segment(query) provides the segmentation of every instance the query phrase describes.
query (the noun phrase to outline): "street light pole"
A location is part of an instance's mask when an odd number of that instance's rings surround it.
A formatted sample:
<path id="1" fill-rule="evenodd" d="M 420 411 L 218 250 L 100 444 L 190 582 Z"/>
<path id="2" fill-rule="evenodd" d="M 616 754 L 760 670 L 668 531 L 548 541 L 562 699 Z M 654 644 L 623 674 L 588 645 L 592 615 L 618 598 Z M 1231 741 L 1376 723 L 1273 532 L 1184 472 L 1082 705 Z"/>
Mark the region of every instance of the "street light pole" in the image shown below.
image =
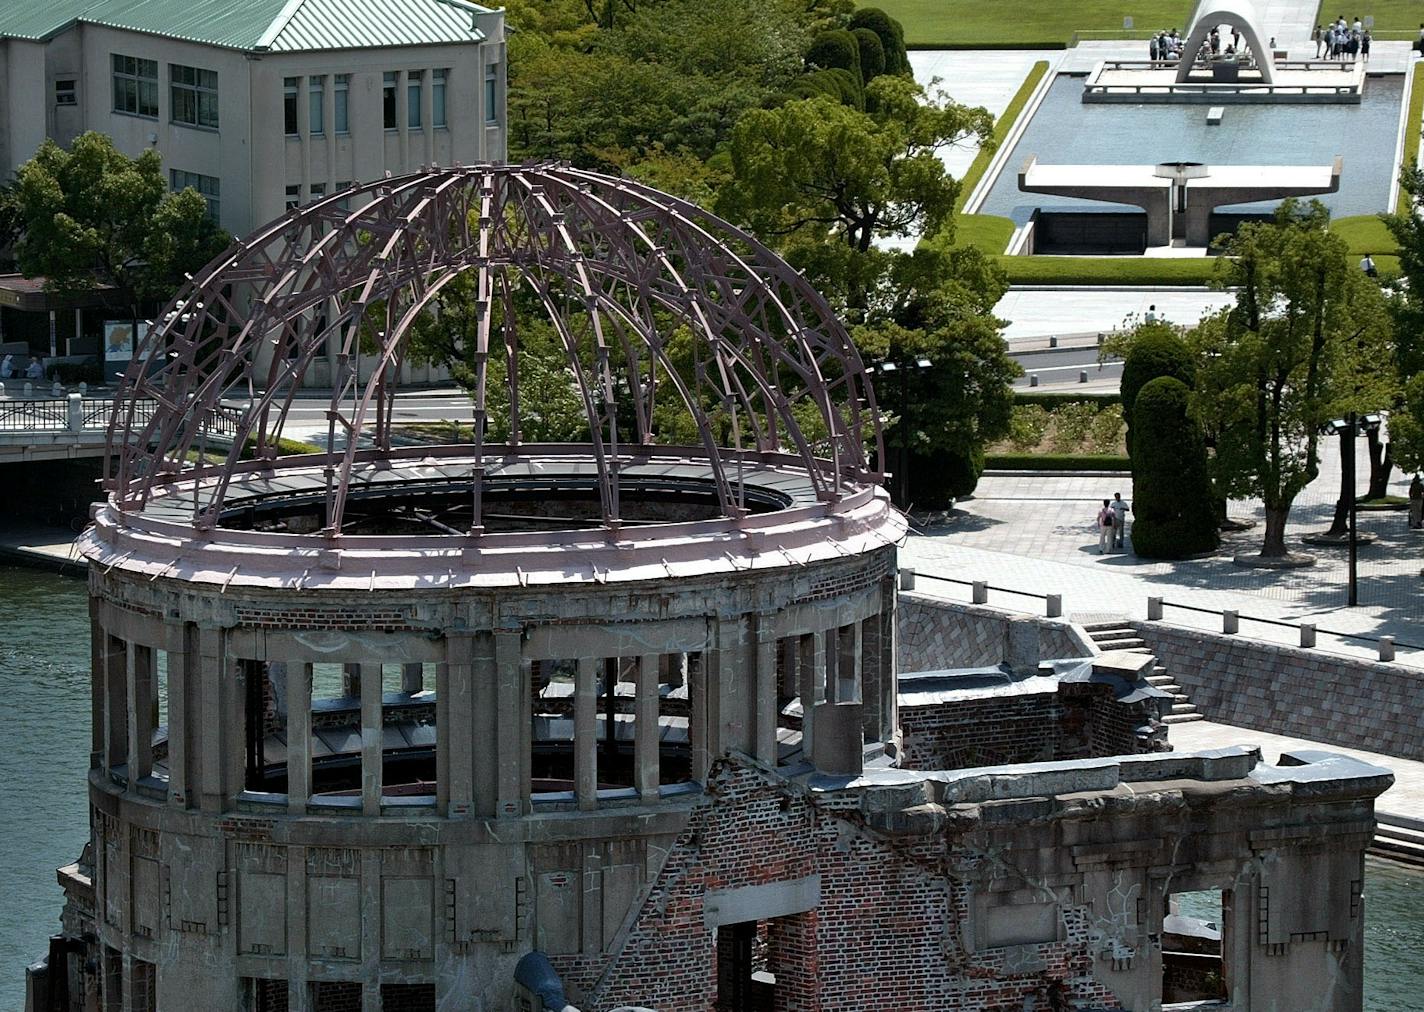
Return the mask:
<path id="1" fill-rule="evenodd" d="M 908 423 L 909 407 L 909 369 L 902 366 L 900 370 L 901 388 L 901 438 L 900 496 L 902 508 L 909 510 L 909 482 L 910 428 Z"/>
<path id="2" fill-rule="evenodd" d="M 1357 498 L 1355 462 L 1358 426 L 1356 413 L 1352 411 L 1347 416 L 1347 427 L 1343 435 L 1345 441 L 1342 463 L 1344 478 L 1342 484 L 1348 491 L 1348 606 L 1353 607 L 1357 605 L 1357 549 L 1356 504 Z"/>

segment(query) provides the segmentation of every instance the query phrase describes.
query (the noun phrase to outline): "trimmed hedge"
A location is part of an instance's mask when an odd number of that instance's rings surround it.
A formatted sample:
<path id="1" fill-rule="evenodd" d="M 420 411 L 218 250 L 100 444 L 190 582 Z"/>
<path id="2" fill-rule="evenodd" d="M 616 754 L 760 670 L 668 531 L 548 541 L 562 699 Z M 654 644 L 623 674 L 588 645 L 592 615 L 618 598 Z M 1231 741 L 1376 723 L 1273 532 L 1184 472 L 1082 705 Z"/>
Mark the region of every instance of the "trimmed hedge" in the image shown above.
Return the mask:
<path id="1" fill-rule="evenodd" d="M 955 499 L 971 495 L 985 467 L 985 456 L 981 447 L 976 449 L 968 456 L 950 451 L 938 451 L 930 453 L 912 453 L 909 478 L 909 495 L 913 504 L 919 508 L 942 509 L 951 507 Z"/>
<path id="2" fill-rule="evenodd" d="M 1178 559 L 1214 550 L 1218 544 L 1217 521 L 1207 463 L 1206 445 L 1200 426 L 1191 419 L 1188 409 L 1190 390 L 1179 378 L 1164 374 L 1145 384 L 1137 395 L 1133 411 L 1133 429 L 1137 446 L 1133 459 L 1134 517 L 1131 534 L 1134 552 L 1143 558 Z"/>
<path id="3" fill-rule="evenodd" d="M 1126 446 L 1130 456 L 1132 452 L 1136 397 L 1142 389 L 1159 377 L 1173 377 L 1190 388 L 1195 378 L 1196 363 L 1184 341 L 1173 333 L 1149 329 L 1135 337 L 1125 359 L 1120 384 L 1120 393 L 1127 408 L 1125 415 L 1127 422 Z"/>
<path id="4" fill-rule="evenodd" d="M 1099 455 L 1093 454 L 1063 455 L 1050 454 L 997 454 L 986 457 L 985 469 L 1008 470 L 1066 471 L 1091 471 L 1096 470 L 1122 472 L 1131 472 L 1131 461 L 1125 456 L 1106 454 Z"/>
<path id="5" fill-rule="evenodd" d="M 1049 256 L 1003 256 L 999 261 L 1011 284 L 1173 286 L 1208 286 L 1213 279 L 1215 271 L 1215 259 L 1206 257 L 1189 259 L 1167 258 Z"/>
<path id="6" fill-rule="evenodd" d="M 1100 405 L 1118 404 L 1123 403 L 1119 392 L 1035 392 L 1016 390 L 1014 394 L 1014 404 L 1019 405 L 1037 404 L 1050 411 L 1059 406 L 1075 403 L 1090 403 Z"/>
<path id="7" fill-rule="evenodd" d="M 866 29 L 874 33 L 880 40 L 883 49 L 884 65 L 883 72 L 892 75 L 907 74 L 910 70 L 906 56 L 903 25 L 882 10 L 874 7 L 863 7 L 853 12 L 847 27 L 853 32 L 859 29 Z"/>
<path id="8" fill-rule="evenodd" d="M 961 188 L 956 203 L 956 211 L 961 210 L 987 169 L 997 148 L 1006 139 L 1036 86 L 1048 71 L 1048 61 L 1037 61 L 1004 111 L 996 121 L 993 132 L 994 144 L 993 150 L 982 146 L 961 181 Z"/>

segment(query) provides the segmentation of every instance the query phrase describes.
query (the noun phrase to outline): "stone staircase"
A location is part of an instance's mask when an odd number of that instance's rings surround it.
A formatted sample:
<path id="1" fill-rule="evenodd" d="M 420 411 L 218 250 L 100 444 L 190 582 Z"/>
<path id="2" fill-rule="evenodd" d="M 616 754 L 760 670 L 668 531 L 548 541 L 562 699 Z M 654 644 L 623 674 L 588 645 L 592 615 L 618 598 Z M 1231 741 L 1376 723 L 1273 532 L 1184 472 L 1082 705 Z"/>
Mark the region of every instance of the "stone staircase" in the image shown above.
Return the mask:
<path id="1" fill-rule="evenodd" d="M 1124 620 L 1085 623 L 1081 625 L 1101 651 L 1122 650 L 1144 653 L 1151 653 L 1146 644 Z M 1146 680 L 1155 687 L 1172 695 L 1174 701 L 1170 711 L 1163 716 L 1163 723 L 1171 725 L 1204 719 L 1181 687 L 1173 682 L 1165 667 L 1156 663 Z"/>

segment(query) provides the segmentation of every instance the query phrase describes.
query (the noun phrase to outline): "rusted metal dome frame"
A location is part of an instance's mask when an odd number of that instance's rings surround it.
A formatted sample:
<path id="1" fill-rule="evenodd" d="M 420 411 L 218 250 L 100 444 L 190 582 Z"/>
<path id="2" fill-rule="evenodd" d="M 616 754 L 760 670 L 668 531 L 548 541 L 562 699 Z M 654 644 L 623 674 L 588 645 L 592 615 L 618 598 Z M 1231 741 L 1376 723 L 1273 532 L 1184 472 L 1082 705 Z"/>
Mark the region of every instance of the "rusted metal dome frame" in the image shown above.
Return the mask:
<path id="1" fill-rule="evenodd" d="M 357 446 L 367 436 L 378 456 L 390 452 L 395 388 L 410 326 L 457 276 L 475 271 L 478 306 L 471 453 L 480 462 L 521 452 L 520 345 L 512 311 L 493 324 L 495 302 L 509 309 L 517 286 L 526 286 L 542 304 L 565 350 L 566 366 L 585 410 L 604 526 L 619 526 L 619 423 L 643 450 L 658 443 L 653 417 L 656 394 L 669 386 L 694 422 L 723 516 L 738 517 L 747 511 L 735 473 L 748 452 L 798 457 L 823 503 L 883 477 L 869 463 L 883 460 L 883 437 L 867 370 L 830 306 L 797 272 L 749 234 L 692 204 L 638 183 L 560 165 L 482 165 L 425 171 L 356 186 L 286 214 L 229 249 L 195 277 L 161 314 L 124 376 L 108 431 L 109 487 L 120 512 L 136 511 L 167 484 L 191 480 L 194 525 L 216 526 L 226 495 L 246 444 L 275 469 L 283 430 L 307 370 L 330 338 L 341 343 L 328 410 L 328 447 L 345 446 L 327 454 L 324 534 L 339 535 L 355 463 L 372 459 Z M 485 445 L 489 355 L 503 354 L 509 409 L 509 445 Z M 670 361 L 659 313 L 692 331 L 695 351 L 691 376 Z M 706 406 L 710 402 L 730 416 L 734 447 L 720 446 Z M 364 333 L 379 362 L 363 384 L 355 376 Z M 236 429 L 230 449 L 218 464 L 208 461 L 209 437 Z M 795 408 L 809 402 L 822 432 L 805 432 Z M 473 535 L 482 531 L 481 480 L 473 481 Z M 633 417 L 620 416 L 615 385 L 625 383 Z M 377 306 L 385 307 L 379 330 L 371 318 Z"/>

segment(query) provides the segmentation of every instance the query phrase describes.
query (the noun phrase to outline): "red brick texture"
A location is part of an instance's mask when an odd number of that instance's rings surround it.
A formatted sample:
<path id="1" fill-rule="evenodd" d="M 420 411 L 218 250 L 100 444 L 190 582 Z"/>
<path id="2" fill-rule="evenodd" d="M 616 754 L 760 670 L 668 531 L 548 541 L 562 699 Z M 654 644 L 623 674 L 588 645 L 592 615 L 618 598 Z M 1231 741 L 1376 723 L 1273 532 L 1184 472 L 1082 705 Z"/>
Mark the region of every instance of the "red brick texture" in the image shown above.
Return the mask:
<path id="1" fill-rule="evenodd" d="M 566 981 L 581 992 L 584 1012 L 604 1012 L 629 1003 L 668 1012 L 704 1012 L 717 1004 L 716 932 L 703 924 L 705 892 L 820 876 L 821 904 L 810 912 L 770 920 L 767 932 L 767 968 L 776 975 L 775 1008 L 780 1012 L 871 1012 L 951 1009 L 990 1012 L 1050 1012 L 1070 1008 L 1119 1008 L 1117 1001 L 1092 977 L 1086 915 L 1076 908 L 1065 907 L 1063 940 L 1033 946 L 1033 959 L 990 948 L 971 954 L 962 943 L 969 907 L 968 890 L 951 871 L 971 867 L 977 859 L 951 836 L 893 840 L 868 830 L 855 809 L 841 811 L 743 760 L 725 759 L 712 771 L 708 800 L 696 810 L 655 881 L 624 945 L 603 966 L 581 957 L 553 959 Z"/>

